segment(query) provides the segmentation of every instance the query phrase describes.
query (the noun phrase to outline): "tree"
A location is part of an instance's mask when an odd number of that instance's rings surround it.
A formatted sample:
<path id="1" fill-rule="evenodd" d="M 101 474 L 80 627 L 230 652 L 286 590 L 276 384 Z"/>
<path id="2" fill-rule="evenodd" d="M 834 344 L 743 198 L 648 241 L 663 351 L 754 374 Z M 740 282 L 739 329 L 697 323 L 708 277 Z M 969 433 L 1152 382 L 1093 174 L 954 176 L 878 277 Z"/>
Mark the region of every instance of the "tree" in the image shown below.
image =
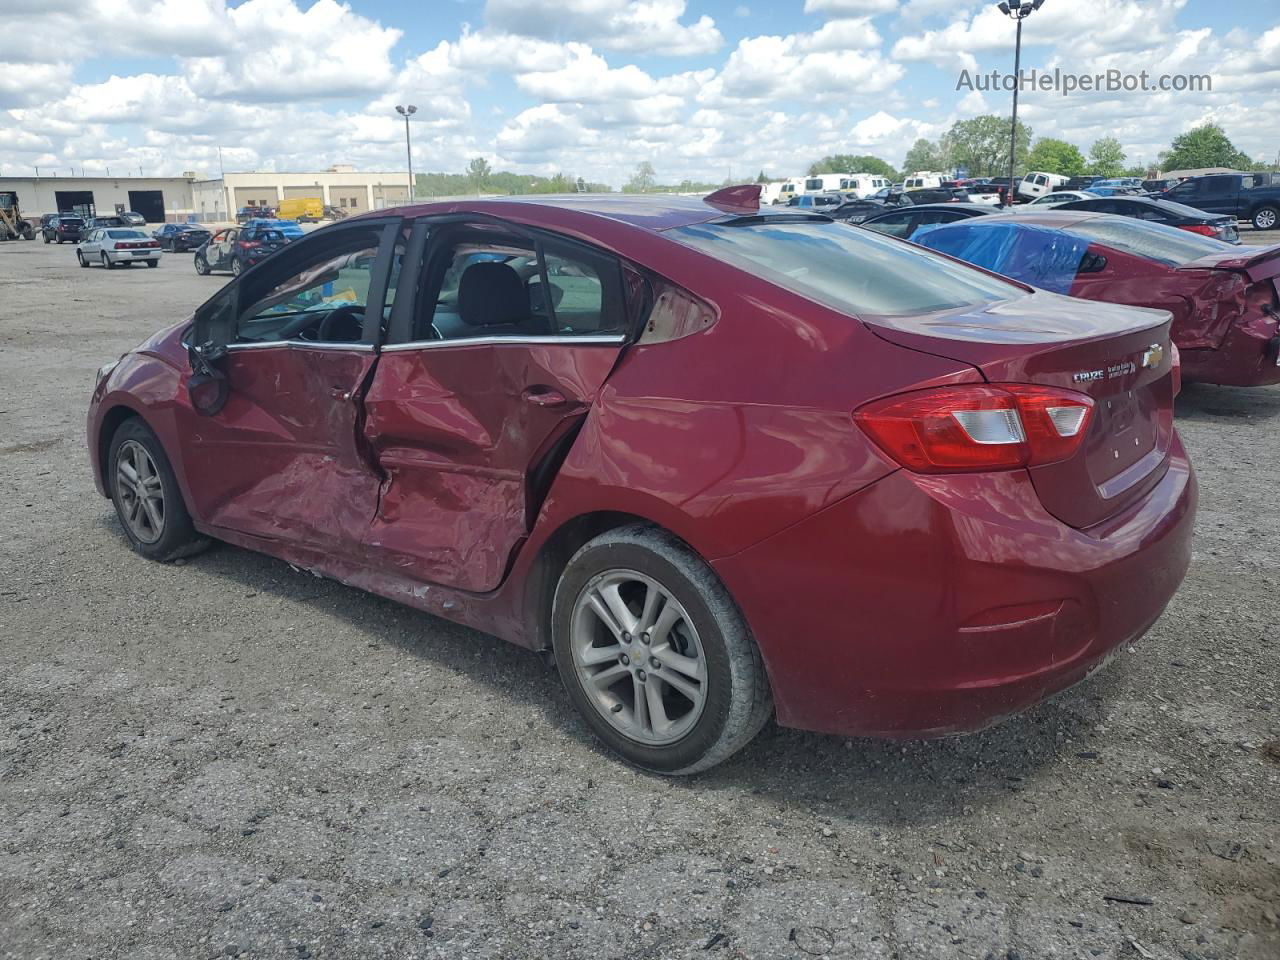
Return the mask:
<path id="1" fill-rule="evenodd" d="M 904 175 L 919 171 L 933 171 L 944 165 L 944 159 L 940 146 L 926 139 L 922 138 L 916 141 L 907 153 L 903 163 L 903 171 Z"/>
<path id="2" fill-rule="evenodd" d="M 896 172 L 887 162 L 873 155 L 838 155 L 827 156 L 811 164 L 807 175 L 814 176 L 825 173 L 867 173 L 892 179 L 896 178 Z"/>
<path id="3" fill-rule="evenodd" d="M 1122 175 L 1125 158 L 1125 154 L 1119 141 L 1111 136 L 1105 136 L 1094 142 L 1089 151 L 1089 173 L 1106 178 L 1114 178 Z"/>
<path id="4" fill-rule="evenodd" d="M 1170 152 L 1162 157 L 1162 167 L 1168 170 L 1191 169 L 1209 167 L 1221 167 L 1249 169 L 1254 165 L 1249 156 L 1237 150 L 1218 124 L 1207 123 L 1187 131 L 1174 139 Z"/>
<path id="5" fill-rule="evenodd" d="M 1025 161 L 1028 169 L 1067 176 L 1077 176 L 1085 172 L 1086 160 L 1077 147 L 1060 139 L 1052 138 L 1039 138 Z"/>
<path id="6" fill-rule="evenodd" d="M 1008 173 L 1010 138 L 1010 119 L 992 115 L 983 115 L 969 119 L 958 121 L 953 125 L 943 139 L 944 152 L 952 167 L 965 168 L 970 177 L 993 176 Z M 1019 120 L 1017 127 L 1015 158 L 1015 169 L 1026 169 L 1026 158 L 1029 151 L 1032 134 L 1031 128 Z"/>
<path id="7" fill-rule="evenodd" d="M 468 163 L 467 174 L 474 189 L 479 190 L 485 186 L 492 172 L 489 163 L 482 157 L 476 157 Z"/>
<path id="8" fill-rule="evenodd" d="M 622 190 L 629 193 L 642 193 L 652 191 L 656 182 L 656 173 L 652 164 L 646 160 L 637 165 L 635 172 Z"/>
<path id="9" fill-rule="evenodd" d="M 758 184 L 764 184 L 770 182 L 764 170 L 761 169 L 755 181 Z"/>

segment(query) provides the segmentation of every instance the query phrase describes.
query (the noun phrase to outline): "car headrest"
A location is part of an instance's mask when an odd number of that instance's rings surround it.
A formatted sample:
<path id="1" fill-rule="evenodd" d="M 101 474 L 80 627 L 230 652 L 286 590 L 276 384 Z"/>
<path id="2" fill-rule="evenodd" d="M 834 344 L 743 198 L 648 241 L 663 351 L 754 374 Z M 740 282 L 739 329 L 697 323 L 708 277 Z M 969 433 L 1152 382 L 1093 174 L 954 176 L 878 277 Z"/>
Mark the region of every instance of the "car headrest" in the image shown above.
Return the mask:
<path id="1" fill-rule="evenodd" d="M 469 326 L 520 325 L 531 320 L 529 299 L 522 280 L 516 270 L 503 262 L 483 261 L 469 265 L 463 273 L 459 286 L 458 301 L 458 314 L 463 323 Z"/>

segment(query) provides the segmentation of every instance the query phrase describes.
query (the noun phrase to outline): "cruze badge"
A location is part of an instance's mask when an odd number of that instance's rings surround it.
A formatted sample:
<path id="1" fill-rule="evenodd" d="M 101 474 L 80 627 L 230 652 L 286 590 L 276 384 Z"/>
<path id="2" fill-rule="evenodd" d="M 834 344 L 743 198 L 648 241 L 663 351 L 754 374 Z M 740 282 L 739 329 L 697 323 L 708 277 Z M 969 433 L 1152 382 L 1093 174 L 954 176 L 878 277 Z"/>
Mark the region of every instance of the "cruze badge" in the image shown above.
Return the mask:
<path id="1" fill-rule="evenodd" d="M 1146 369 L 1155 369 L 1160 365 L 1164 355 L 1164 349 L 1162 345 L 1158 344 L 1152 344 L 1144 353 L 1142 359 L 1142 367 Z"/>
<path id="2" fill-rule="evenodd" d="M 1094 382 L 1106 380 L 1136 372 L 1139 366 L 1132 361 L 1125 361 L 1109 365 L 1105 368 L 1078 372 L 1072 375 L 1073 382 L 1078 383 Z M 1143 354 L 1141 360 L 1141 367 L 1145 369 L 1153 369 L 1159 366 L 1164 354 L 1164 348 L 1159 344 L 1152 344 Z"/>

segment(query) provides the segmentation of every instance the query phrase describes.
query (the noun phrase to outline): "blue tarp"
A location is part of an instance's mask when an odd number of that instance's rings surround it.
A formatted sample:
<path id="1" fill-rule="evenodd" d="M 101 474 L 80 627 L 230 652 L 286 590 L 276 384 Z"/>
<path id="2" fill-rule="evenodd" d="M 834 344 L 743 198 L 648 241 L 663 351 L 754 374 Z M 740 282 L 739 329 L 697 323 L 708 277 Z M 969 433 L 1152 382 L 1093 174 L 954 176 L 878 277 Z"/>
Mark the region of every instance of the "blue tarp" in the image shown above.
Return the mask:
<path id="1" fill-rule="evenodd" d="M 923 225 L 910 237 L 913 242 L 1042 289 L 1061 294 L 1068 294 L 1089 244 L 1088 240 L 1059 230 L 1031 224 L 1019 224 L 1007 221 L 985 222 L 984 216 L 946 224 Z"/>

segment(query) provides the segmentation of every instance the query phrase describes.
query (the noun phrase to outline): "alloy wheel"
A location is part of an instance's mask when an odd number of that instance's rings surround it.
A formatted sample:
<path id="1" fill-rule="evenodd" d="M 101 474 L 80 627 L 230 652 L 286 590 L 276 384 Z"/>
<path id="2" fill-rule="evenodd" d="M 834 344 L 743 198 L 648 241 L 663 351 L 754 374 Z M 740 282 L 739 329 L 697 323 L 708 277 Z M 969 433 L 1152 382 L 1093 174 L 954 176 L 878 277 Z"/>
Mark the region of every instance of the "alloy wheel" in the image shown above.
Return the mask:
<path id="1" fill-rule="evenodd" d="M 1269 209 L 1265 209 L 1256 214 L 1257 225 L 1259 229 L 1268 230 L 1274 228 L 1276 224 L 1277 218 L 1276 212 Z"/>
<path id="2" fill-rule="evenodd" d="M 577 598 L 571 615 L 570 642 L 576 676 L 588 699 L 603 718 L 625 736 L 640 743 L 664 746 L 683 738 L 697 723 L 706 705 L 708 676 L 706 656 L 689 614 L 671 592 L 649 576 L 633 570 L 613 568 L 590 579 Z"/>
<path id="3" fill-rule="evenodd" d="M 143 543 L 156 543 L 164 533 L 165 508 L 163 483 L 154 460 L 144 446 L 136 440 L 128 440 L 119 447 L 116 460 L 116 481 L 123 519 L 133 536 Z"/>

